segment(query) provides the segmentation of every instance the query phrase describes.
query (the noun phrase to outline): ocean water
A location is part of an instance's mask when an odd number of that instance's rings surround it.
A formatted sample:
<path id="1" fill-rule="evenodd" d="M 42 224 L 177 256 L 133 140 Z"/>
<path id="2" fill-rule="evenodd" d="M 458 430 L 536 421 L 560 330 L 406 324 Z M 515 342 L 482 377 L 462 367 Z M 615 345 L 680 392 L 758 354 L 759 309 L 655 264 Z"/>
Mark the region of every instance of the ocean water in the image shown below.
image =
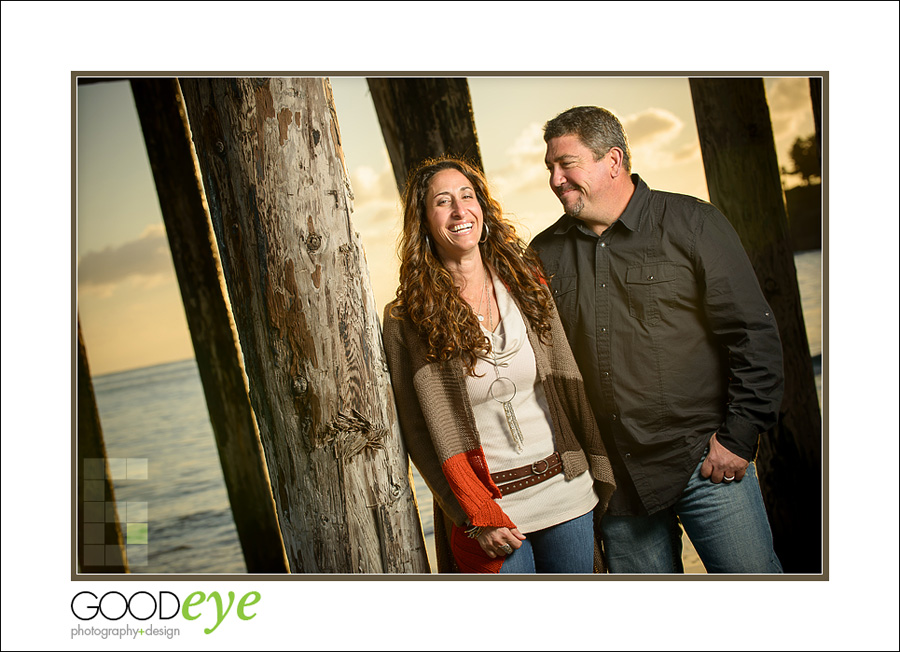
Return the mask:
<path id="1" fill-rule="evenodd" d="M 128 546 L 132 573 L 246 573 L 232 516 L 196 363 L 189 360 L 96 377 L 93 382 L 108 459 L 147 460 L 147 478 L 116 480 L 114 487 L 120 521 L 128 520 L 128 506 L 146 505 L 147 541 L 145 549 Z"/>
<path id="2" fill-rule="evenodd" d="M 129 521 L 134 513 L 146 524 L 146 543 L 128 547 L 131 572 L 156 574 L 245 573 L 246 569 L 233 521 L 196 363 L 193 359 L 96 377 L 93 381 L 108 459 L 147 461 L 146 478 L 115 480 L 115 489 L 120 520 Z M 821 398 L 822 308 L 820 251 L 798 253 L 795 258 L 811 354 L 817 362 L 816 382 Z M 417 471 L 413 469 L 415 488 L 427 547 L 433 560 L 433 528 L 431 495 Z"/>
<path id="3" fill-rule="evenodd" d="M 115 479 L 114 488 L 120 522 L 132 521 L 135 504 L 140 506 L 140 522 L 147 522 L 146 544 L 127 546 L 131 571 L 135 573 L 245 573 L 246 569 L 233 520 L 196 362 L 191 359 L 101 376 L 93 379 L 108 460 L 146 461 L 146 479 Z M 427 545 L 433 549 L 432 500 L 424 481 L 414 468 L 414 479 Z"/>

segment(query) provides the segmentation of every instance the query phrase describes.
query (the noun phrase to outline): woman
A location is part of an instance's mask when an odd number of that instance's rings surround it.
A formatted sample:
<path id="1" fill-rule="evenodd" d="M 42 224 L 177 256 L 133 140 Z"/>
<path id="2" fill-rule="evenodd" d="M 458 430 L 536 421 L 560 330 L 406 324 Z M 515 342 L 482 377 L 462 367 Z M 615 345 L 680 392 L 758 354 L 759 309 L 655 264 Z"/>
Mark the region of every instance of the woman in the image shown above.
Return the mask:
<path id="1" fill-rule="evenodd" d="M 491 197 L 482 174 L 461 160 L 447 158 L 424 163 L 410 175 L 405 194 L 400 276 L 397 298 L 385 308 L 384 339 L 401 426 L 409 454 L 435 496 L 435 538 L 440 571 L 497 573 L 516 572 L 591 573 L 594 567 L 593 513 L 601 517 L 614 487 L 611 468 L 585 395 L 581 379 L 541 271 L 538 257 L 526 248 Z"/>

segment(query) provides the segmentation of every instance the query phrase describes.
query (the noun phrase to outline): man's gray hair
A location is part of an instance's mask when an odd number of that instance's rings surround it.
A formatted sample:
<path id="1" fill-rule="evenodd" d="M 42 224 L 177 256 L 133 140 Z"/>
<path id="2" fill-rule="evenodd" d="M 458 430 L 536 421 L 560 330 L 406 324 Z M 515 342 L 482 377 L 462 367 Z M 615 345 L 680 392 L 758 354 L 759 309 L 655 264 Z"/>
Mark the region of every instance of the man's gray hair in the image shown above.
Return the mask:
<path id="1" fill-rule="evenodd" d="M 630 150 L 625 132 L 620 121 L 614 114 L 603 108 L 591 106 L 580 106 L 571 108 L 547 122 L 544 128 L 544 139 L 546 143 L 552 139 L 568 135 L 576 135 L 584 145 L 594 153 L 595 160 L 599 160 L 615 146 L 623 151 L 623 165 L 626 172 L 631 173 Z"/>

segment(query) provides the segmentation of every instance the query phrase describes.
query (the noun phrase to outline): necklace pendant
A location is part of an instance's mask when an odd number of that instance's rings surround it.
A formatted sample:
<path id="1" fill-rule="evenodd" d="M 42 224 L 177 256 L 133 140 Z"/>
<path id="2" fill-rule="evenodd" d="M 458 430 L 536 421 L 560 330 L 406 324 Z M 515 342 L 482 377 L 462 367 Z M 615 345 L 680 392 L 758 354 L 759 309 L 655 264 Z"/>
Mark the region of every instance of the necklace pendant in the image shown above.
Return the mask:
<path id="1" fill-rule="evenodd" d="M 479 321 L 479 322 L 483 322 L 485 318 L 484 317 L 484 316 L 479 314 L 477 317 Z"/>
<path id="2" fill-rule="evenodd" d="M 517 452 L 522 452 L 524 445 L 524 438 L 513 410 L 511 401 L 503 402 L 503 406 L 507 422 L 513 437 L 513 440 L 516 446 Z"/>

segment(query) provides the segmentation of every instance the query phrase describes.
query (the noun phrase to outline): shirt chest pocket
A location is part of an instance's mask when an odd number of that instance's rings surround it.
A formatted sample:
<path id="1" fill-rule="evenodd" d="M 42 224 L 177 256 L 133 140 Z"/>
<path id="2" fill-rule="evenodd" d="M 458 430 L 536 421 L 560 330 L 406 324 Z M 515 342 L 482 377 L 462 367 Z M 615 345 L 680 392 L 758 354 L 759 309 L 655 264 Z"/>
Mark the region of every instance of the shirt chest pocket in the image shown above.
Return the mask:
<path id="1" fill-rule="evenodd" d="M 565 275 L 552 275 L 550 282 L 550 288 L 560 316 L 565 326 L 573 324 L 577 316 L 577 275 L 573 274 Z"/>
<path id="2" fill-rule="evenodd" d="M 670 310 L 675 301 L 675 292 L 676 268 L 673 263 L 664 261 L 631 267 L 626 270 L 626 284 L 630 315 L 644 323 L 651 325 L 658 324 L 663 316 Z"/>

